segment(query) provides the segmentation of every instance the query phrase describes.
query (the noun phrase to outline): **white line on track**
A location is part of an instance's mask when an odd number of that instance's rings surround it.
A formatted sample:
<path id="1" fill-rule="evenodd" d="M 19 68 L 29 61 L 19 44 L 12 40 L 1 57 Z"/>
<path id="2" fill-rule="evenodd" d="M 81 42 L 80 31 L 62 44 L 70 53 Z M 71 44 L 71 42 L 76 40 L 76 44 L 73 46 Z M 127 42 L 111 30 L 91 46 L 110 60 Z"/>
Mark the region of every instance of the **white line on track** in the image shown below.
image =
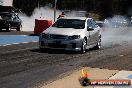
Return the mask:
<path id="1" fill-rule="evenodd" d="M 32 42 L 27 42 L 15 43 L 10 44 L 0 45 L 1 46 L 8 46 L 13 45 L 24 44 L 34 42 L 39 42 L 37 41 L 30 41 Z"/>

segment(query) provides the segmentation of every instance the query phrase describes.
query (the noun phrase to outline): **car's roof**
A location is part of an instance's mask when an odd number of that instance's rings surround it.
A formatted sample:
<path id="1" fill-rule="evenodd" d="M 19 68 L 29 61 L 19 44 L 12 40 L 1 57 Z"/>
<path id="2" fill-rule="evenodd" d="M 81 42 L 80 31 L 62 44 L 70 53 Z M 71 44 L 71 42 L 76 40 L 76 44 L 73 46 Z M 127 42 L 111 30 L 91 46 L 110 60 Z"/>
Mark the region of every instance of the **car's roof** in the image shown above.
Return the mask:
<path id="1" fill-rule="evenodd" d="M 63 17 L 59 19 L 79 19 L 82 20 L 91 19 L 93 18 L 81 17 Z"/>

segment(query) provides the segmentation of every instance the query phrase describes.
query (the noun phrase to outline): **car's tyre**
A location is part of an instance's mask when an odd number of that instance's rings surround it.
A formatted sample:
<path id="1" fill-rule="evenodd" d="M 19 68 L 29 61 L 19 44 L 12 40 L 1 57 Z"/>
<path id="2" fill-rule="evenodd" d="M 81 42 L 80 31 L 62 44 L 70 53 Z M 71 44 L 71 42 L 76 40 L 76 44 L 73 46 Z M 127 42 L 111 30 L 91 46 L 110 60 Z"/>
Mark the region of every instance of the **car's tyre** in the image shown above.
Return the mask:
<path id="1" fill-rule="evenodd" d="M 11 29 L 10 23 L 6 29 L 6 30 L 8 33 Z"/>
<path id="2" fill-rule="evenodd" d="M 83 54 L 86 52 L 86 47 L 87 43 L 86 39 L 83 39 L 81 49 L 80 53 Z"/>
<path id="3" fill-rule="evenodd" d="M 93 48 L 97 49 L 100 49 L 101 47 L 101 38 L 99 38 L 99 39 L 96 46 Z"/>
<path id="4" fill-rule="evenodd" d="M 22 30 L 22 25 L 21 25 L 15 30 L 20 31 Z"/>
<path id="5" fill-rule="evenodd" d="M 11 28 L 9 27 L 5 29 L 7 30 L 5 31 L 10 32 Z"/>

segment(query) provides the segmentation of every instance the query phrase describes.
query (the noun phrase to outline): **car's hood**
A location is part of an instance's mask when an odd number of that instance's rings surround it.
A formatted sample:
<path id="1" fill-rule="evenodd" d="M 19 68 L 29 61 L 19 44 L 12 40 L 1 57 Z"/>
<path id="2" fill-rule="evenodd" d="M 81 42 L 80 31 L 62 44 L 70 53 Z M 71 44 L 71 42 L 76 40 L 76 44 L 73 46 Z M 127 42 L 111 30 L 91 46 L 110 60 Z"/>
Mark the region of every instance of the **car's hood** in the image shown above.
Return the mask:
<path id="1" fill-rule="evenodd" d="M 42 33 L 51 34 L 64 35 L 80 35 L 83 31 L 85 29 L 80 29 L 66 28 L 61 28 L 51 27 L 47 29 Z"/>

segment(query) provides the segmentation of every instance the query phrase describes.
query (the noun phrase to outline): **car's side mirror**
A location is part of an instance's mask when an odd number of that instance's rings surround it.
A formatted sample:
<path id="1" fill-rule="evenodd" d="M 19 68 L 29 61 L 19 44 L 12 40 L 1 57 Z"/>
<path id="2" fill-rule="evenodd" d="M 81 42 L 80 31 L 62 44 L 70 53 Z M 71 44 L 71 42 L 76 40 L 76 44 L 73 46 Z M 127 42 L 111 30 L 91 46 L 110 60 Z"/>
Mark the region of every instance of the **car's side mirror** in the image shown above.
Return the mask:
<path id="1" fill-rule="evenodd" d="M 93 31 L 95 29 L 91 27 L 89 27 L 88 26 L 87 31 Z"/>
<path id="2" fill-rule="evenodd" d="M 96 27 L 100 27 L 97 23 L 96 26 Z"/>

